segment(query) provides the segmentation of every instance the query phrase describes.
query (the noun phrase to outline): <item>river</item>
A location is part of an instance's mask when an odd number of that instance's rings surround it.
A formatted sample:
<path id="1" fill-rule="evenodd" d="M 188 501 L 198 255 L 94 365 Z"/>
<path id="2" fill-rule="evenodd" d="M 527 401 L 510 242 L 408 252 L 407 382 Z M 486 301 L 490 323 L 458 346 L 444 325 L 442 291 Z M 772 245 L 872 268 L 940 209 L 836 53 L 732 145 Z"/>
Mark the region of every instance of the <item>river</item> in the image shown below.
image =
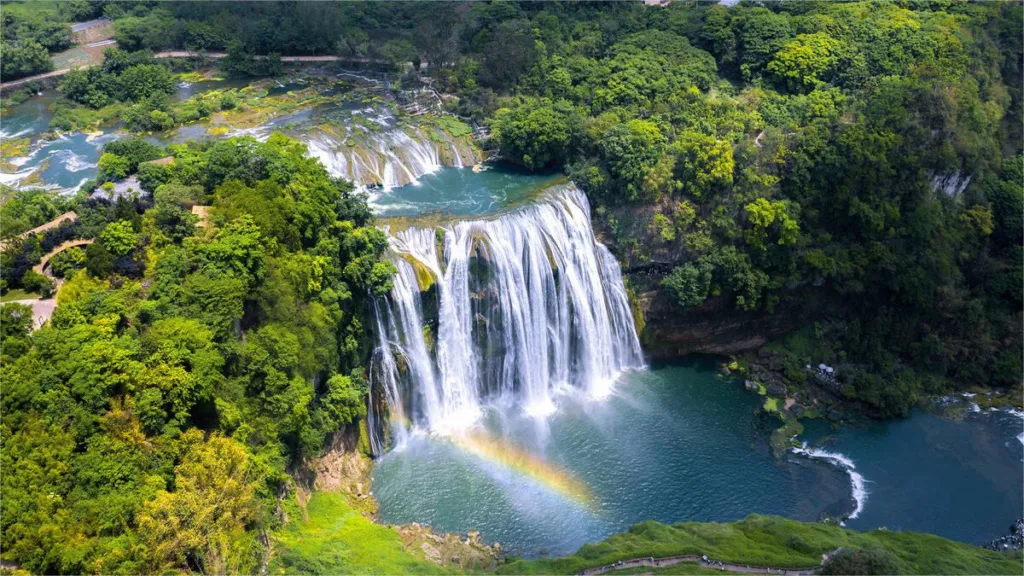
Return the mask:
<path id="1" fill-rule="evenodd" d="M 628 336 L 602 337 L 601 321 L 586 329 L 559 328 L 570 313 L 610 306 L 604 322 L 611 322 L 618 270 L 600 270 L 601 284 L 556 298 L 553 286 L 569 284 L 589 252 L 602 250 L 585 234 L 571 241 L 563 229 L 590 224 L 560 193 L 530 197 L 530 206 L 479 221 L 422 219 L 423 233 L 401 231 L 391 241 L 403 279 L 379 309 L 382 352 L 376 395 L 401 413 L 391 424 L 390 452 L 383 437 L 374 442 L 382 456 L 375 469 L 374 486 L 382 522 L 427 523 L 439 531 L 479 530 L 483 538 L 527 556 L 567 554 L 641 521 L 732 521 L 756 512 L 807 521 L 845 517 L 850 528 L 922 531 L 978 545 L 999 536 L 1022 514 L 1022 417 L 1009 413 L 965 410 L 954 420 L 918 408 L 905 420 L 833 426 L 824 420 L 806 420 L 805 447 L 774 456 L 767 441 L 779 419 L 758 410 L 764 398 L 745 390 L 740 382 L 717 377 L 715 361 L 704 358 L 677 364 L 644 367 L 620 355 L 631 346 Z M 465 171 L 450 170 L 378 196 L 377 205 L 413 204 L 435 208 L 447 198 L 465 198 L 465 206 L 484 207 L 493 197 L 486 184 Z M 611 360 L 615 370 L 594 369 L 587 349 Z M 619 374 L 611 388 L 593 385 L 611 374 Z M 498 181 L 504 186 L 517 175 L 506 171 Z M 552 213 L 536 212 L 537 207 L 555 206 Z M 594 378 L 572 377 L 588 370 Z M 969 398 L 950 399 L 968 406 Z M 570 366 L 569 378 L 558 366 Z"/>
<path id="2" fill-rule="evenodd" d="M 588 210 L 581 195 L 544 196 L 537 190 L 565 181 L 554 174 L 532 175 L 498 164 L 478 164 L 450 139 L 403 140 L 414 130 L 371 135 L 368 154 L 353 155 L 335 133 L 333 141 L 301 129 L 315 118 L 361 115 L 393 132 L 395 119 L 370 106 L 299 111 L 250 132 L 262 139 L 273 128 L 286 128 L 316 144 L 310 151 L 339 176 L 365 175 L 372 206 L 392 231 L 396 262 L 404 272 L 404 293 L 396 293 L 378 305 L 380 345 L 375 362 L 375 444 L 380 454 L 373 481 L 382 522 L 424 522 L 441 531 L 479 530 L 484 538 L 526 555 L 564 554 L 642 521 L 731 521 L 752 513 L 775 514 L 801 520 L 849 516 L 849 527 L 923 531 L 978 544 L 1003 534 L 1022 512 L 1022 418 L 1005 412 L 968 412 L 959 420 L 916 409 L 908 419 L 831 428 L 824 421 L 809 421 L 803 438 L 809 449 L 773 456 L 766 440 L 779 421 L 758 411 L 762 399 L 735 382 L 717 377 L 713 360 L 694 359 L 674 365 L 642 366 L 616 264 L 590 234 Z M 94 176 L 102 143 L 125 135 L 114 128 L 97 135 L 71 134 L 44 141 L 52 94 L 24 102 L 4 119 L 3 138 L 28 137 L 31 148 L 2 179 L 11 184 L 38 170 L 39 183 L 67 192 Z M 160 139 L 160 143 L 207 135 L 205 127 L 197 124 Z M 404 413 L 386 428 L 385 395 Z M 219 85 L 183 85 L 178 99 Z"/>

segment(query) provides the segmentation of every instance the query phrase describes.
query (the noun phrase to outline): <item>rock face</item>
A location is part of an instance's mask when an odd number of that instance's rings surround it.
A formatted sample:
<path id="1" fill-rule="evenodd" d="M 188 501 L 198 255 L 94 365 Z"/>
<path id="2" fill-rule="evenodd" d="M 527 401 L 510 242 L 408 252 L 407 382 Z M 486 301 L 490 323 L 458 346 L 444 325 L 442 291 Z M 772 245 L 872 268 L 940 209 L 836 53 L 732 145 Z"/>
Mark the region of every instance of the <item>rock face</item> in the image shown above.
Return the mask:
<path id="1" fill-rule="evenodd" d="M 346 493 L 352 506 L 365 515 L 371 516 L 377 511 L 377 504 L 371 493 L 372 484 L 371 480 L 372 460 L 358 450 L 358 434 L 353 431 L 336 433 L 327 451 L 315 462 L 313 469 L 315 473 L 314 486 L 317 490 Z M 504 558 L 500 544 L 488 545 L 481 541 L 478 532 L 472 530 L 464 537 L 457 534 L 434 534 L 429 526 L 415 524 L 391 526 L 399 535 L 407 551 L 445 567 L 457 567 L 471 571 L 493 570 Z"/>
<path id="2" fill-rule="evenodd" d="M 779 337 L 800 326 L 804 317 L 800 310 L 780 311 L 770 314 L 763 312 L 745 312 L 737 310 L 730 300 L 722 297 L 709 299 L 703 306 L 682 311 L 671 301 L 666 293 L 651 286 L 650 278 L 638 278 L 628 275 L 630 285 L 647 284 L 650 289 L 636 296 L 636 307 L 644 314 L 644 327 L 640 337 L 646 354 L 653 359 L 667 359 L 689 354 L 702 353 L 727 355 L 757 349 L 770 339 Z"/>
<path id="3" fill-rule="evenodd" d="M 434 534 L 429 526 L 414 523 L 410 524 L 394 526 L 407 550 L 423 556 L 430 561 L 445 567 L 457 567 L 471 571 L 493 570 L 504 558 L 500 544 L 489 546 L 479 540 L 479 532 L 471 531 L 464 538 L 457 534 L 448 533 L 442 535 Z"/>
<path id="4" fill-rule="evenodd" d="M 981 546 L 991 550 L 999 551 L 1018 550 L 1024 548 L 1024 517 L 1014 522 L 1010 529 L 1010 534 L 996 539 Z"/>
<path id="5" fill-rule="evenodd" d="M 371 515 L 376 512 L 377 505 L 371 494 L 372 484 L 370 476 L 372 469 L 372 460 L 358 451 L 358 436 L 351 432 L 343 431 L 335 434 L 328 450 L 316 461 L 314 468 L 315 474 L 314 487 L 318 490 L 330 492 L 343 492 L 348 494 L 352 503 L 362 512 Z"/>

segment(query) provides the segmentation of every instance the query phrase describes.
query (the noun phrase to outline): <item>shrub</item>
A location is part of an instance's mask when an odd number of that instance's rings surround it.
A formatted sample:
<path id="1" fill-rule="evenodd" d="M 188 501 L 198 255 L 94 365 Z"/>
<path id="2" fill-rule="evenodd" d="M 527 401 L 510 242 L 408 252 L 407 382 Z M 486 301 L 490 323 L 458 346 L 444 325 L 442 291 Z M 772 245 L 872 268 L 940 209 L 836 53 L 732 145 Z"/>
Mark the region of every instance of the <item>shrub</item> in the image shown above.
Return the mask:
<path id="1" fill-rule="evenodd" d="M 831 557 L 822 567 L 820 573 L 824 575 L 876 575 L 897 574 L 901 571 L 896 559 L 892 554 L 880 548 L 849 548 L 842 550 Z"/>

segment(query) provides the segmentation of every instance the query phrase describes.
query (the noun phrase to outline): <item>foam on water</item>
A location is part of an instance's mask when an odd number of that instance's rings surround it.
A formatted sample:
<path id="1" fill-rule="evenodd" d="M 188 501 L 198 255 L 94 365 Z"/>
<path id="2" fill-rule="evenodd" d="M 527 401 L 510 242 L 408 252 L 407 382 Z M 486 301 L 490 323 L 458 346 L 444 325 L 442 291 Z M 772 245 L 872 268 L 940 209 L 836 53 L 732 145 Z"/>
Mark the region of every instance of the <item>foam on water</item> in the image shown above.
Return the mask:
<path id="1" fill-rule="evenodd" d="M 831 452 L 815 448 L 808 448 L 805 442 L 801 448 L 790 448 L 794 453 L 815 459 L 824 460 L 846 472 L 850 479 L 853 498 L 855 502 L 855 507 L 852 513 L 847 517 L 851 520 L 857 518 L 864 508 L 868 494 L 865 487 L 865 478 L 856 471 L 856 467 L 853 461 L 843 454 Z"/>
<path id="2" fill-rule="evenodd" d="M 545 199 L 490 220 L 461 221 L 441 228 L 409 228 L 390 236 L 390 258 L 398 271 L 391 294 L 377 305 L 378 348 L 373 369 L 377 386 L 371 389 L 371 419 L 380 426 L 387 413 L 405 415 L 413 425 L 445 436 L 473 427 L 483 414 L 482 407 L 504 398 L 526 415 L 541 419 L 557 411 L 556 393 L 567 386 L 583 391 L 591 399 L 606 398 L 621 372 L 643 366 L 642 355 L 617 261 L 592 235 L 588 200 L 574 185 L 554 188 Z M 381 454 L 386 444 L 381 427 L 372 431 L 374 452 Z"/>

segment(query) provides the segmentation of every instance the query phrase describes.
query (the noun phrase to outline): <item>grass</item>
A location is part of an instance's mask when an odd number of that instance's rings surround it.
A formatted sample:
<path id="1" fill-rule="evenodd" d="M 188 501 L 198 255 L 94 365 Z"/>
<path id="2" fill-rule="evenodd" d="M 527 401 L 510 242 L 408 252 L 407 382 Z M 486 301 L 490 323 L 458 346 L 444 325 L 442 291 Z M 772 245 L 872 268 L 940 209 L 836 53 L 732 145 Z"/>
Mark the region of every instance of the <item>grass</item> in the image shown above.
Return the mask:
<path id="1" fill-rule="evenodd" d="M 616 561 L 649 556 L 656 558 L 692 554 L 706 554 L 711 558 L 725 562 L 779 568 L 805 568 L 819 565 L 823 554 L 839 548 L 882 548 L 895 556 L 901 574 L 1021 574 L 1021 559 L 931 535 L 881 530 L 858 532 L 832 525 L 805 523 L 769 516 L 752 515 L 744 520 L 732 523 L 682 523 L 674 525 L 647 522 L 635 525 L 627 532 L 615 535 L 599 543 L 585 545 L 574 555 L 562 558 L 509 562 L 498 569 L 500 574 L 575 574 L 586 568 L 611 564 Z M 695 565 L 666 568 L 663 573 L 694 573 Z"/>
<path id="2" fill-rule="evenodd" d="M 275 556 L 269 567 L 268 574 L 316 573 L 321 574 L 421 574 L 456 573 L 404 550 L 399 535 L 393 529 L 374 523 L 351 508 L 342 494 L 313 492 L 304 511 L 293 496 L 283 504 L 291 521 L 272 535 Z"/>
<path id="3" fill-rule="evenodd" d="M 21 289 L 11 289 L 1 296 L 0 297 L 0 302 L 7 302 L 17 300 L 32 299 L 36 299 L 40 298 L 40 295 L 36 293 L 31 293 Z"/>
<path id="4" fill-rule="evenodd" d="M 434 122 L 438 128 L 445 131 L 450 135 L 457 138 L 467 136 L 472 134 L 472 127 L 456 118 L 451 116 L 441 115 L 435 117 Z"/>

